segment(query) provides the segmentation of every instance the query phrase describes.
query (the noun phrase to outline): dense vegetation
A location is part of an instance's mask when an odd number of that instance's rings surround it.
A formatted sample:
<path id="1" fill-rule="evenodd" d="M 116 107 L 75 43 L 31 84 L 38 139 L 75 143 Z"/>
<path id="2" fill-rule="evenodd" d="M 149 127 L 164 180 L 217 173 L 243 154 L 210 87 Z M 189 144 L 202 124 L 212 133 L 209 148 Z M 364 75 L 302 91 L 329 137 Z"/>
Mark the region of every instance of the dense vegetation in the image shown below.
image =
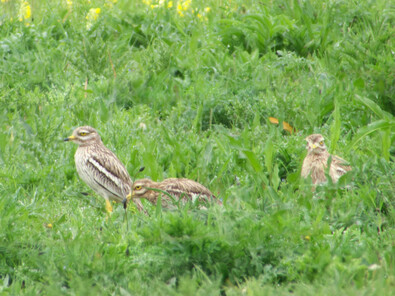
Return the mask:
<path id="1" fill-rule="evenodd" d="M 22 1 L 0 0 L 0 290 L 2 294 L 86 295 L 105 294 L 128 295 L 279 295 L 291 293 L 303 295 L 390 295 L 395 290 L 395 183 L 394 179 L 395 127 L 395 6 L 388 0 L 286 1 L 189 1 L 86 0 L 60 1 L 40 0 Z M 224 207 L 214 206 L 204 211 L 190 205 L 175 211 L 165 211 L 145 203 L 149 216 L 130 210 L 125 224 L 122 206 L 116 206 L 112 217 L 107 221 L 102 198 L 98 197 L 78 178 L 73 157 L 75 145 L 61 141 L 79 125 L 90 125 L 98 129 L 104 142 L 125 164 L 132 177 L 142 165 L 147 168 L 137 176 L 161 180 L 168 177 L 189 177 L 207 186 L 224 201 Z M 310 183 L 300 178 L 301 164 L 306 153 L 304 138 L 311 133 L 323 133 L 331 152 L 340 155 L 352 164 L 353 170 L 337 183 L 321 186 L 313 194 Z M 270 116 L 285 121 L 296 129 L 292 133 L 269 121 Z"/>

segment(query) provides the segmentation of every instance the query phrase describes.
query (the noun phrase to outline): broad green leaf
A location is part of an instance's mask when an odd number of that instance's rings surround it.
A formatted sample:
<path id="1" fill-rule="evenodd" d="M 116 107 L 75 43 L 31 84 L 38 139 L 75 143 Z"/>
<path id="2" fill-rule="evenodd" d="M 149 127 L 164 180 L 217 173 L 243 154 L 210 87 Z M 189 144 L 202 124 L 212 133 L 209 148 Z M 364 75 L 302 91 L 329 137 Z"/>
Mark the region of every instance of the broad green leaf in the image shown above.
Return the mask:
<path id="1" fill-rule="evenodd" d="M 349 151 L 361 140 L 368 135 L 372 133 L 373 133 L 386 130 L 394 130 L 395 128 L 395 120 L 379 120 L 359 129 L 353 140 L 349 146 L 348 151 Z"/>
<path id="2" fill-rule="evenodd" d="M 274 166 L 271 176 L 270 175 L 272 185 L 275 191 L 277 191 L 281 180 L 280 181 L 279 172 L 279 168 L 277 162 Z"/>
<path id="3" fill-rule="evenodd" d="M 247 158 L 251 165 L 254 169 L 256 172 L 260 172 L 264 169 L 263 168 L 260 163 L 258 159 L 255 154 L 251 151 L 247 150 L 243 150 L 243 153 Z"/>
<path id="4" fill-rule="evenodd" d="M 371 100 L 367 98 L 356 95 L 355 97 L 355 101 L 367 107 L 368 108 L 379 117 L 382 119 L 389 118 L 393 118 L 393 116 L 389 113 L 382 110 L 376 103 Z"/>

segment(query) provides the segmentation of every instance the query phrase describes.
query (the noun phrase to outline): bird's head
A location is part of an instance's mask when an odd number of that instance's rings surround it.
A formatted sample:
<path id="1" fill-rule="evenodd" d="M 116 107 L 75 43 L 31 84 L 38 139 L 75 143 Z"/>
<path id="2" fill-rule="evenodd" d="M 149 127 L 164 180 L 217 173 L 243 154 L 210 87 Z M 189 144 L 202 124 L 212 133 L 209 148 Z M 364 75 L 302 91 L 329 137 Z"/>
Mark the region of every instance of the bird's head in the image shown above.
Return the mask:
<path id="1" fill-rule="evenodd" d="M 307 148 L 309 155 L 310 153 L 319 154 L 327 150 L 327 148 L 324 141 L 324 137 L 320 134 L 313 134 L 305 138 L 305 139 L 307 142 L 306 150 Z"/>
<path id="2" fill-rule="evenodd" d="M 92 143 L 92 142 L 101 141 L 100 135 L 99 135 L 95 129 L 89 126 L 82 126 L 77 128 L 73 131 L 72 135 L 64 139 L 64 141 L 72 141 L 79 145 L 84 145 Z"/>
<path id="3" fill-rule="evenodd" d="M 128 201 L 129 200 L 132 198 L 143 198 L 147 197 L 146 194 L 146 193 L 150 191 L 154 184 L 154 182 L 148 179 L 139 179 L 134 182 L 132 186 L 132 190 L 127 197 Z"/>

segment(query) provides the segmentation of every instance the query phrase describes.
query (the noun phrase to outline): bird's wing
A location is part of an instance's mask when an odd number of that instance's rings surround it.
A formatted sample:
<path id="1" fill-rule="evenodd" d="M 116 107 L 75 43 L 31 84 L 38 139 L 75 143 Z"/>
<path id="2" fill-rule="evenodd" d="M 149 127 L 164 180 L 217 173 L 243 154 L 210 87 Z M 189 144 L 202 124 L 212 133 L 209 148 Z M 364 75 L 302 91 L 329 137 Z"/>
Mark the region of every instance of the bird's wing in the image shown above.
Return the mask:
<path id="1" fill-rule="evenodd" d="M 336 183 L 342 175 L 343 175 L 352 169 L 351 166 L 349 166 L 345 160 L 335 155 L 332 155 L 332 160 L 329 173 L 334 183 Z"/>
<path id="2" fill-rule="evenodd" d="M 88 165 L 93 167 L 95 172 L 93 178 L 96 183 L 104 189 L 106 190 L 110 197 L 114 197 L 117 201 L 122 202 L 126 196 L 130 191 L 131 185 L 131 180 L 129 174 L 124 166 L 116 156 L 113 152 L 106 148 L 107 149 L 101 149 L 98 151 L 92 151 L 89 156 L 87 160 Z"/>
<path id="3" fill-rule="evenodd" d="M 337 167 L 336 168 L 336 169 L 339 173 L 344 174 L 348 171 L 352 170 L 351 166 L 350 166 L 346 160 L 342 159 L 342 158 L 335 155 L 332 155 L 332 161 L 331 166 Z"/>
<path id="4" fill-rule="evenodd" d="M 186 198 L 190 199 L 192 195 L 201 196 L 201 198 L 208 197 L 215 197 L 207 188 L 200 184 L 192 180 L 186 179 L 182 179 L 170 178 L 172 179 L 167 179 L 162 182 L 164 188 L 163 189 L 178 198 L 184 195 L 184 199 Z"/>

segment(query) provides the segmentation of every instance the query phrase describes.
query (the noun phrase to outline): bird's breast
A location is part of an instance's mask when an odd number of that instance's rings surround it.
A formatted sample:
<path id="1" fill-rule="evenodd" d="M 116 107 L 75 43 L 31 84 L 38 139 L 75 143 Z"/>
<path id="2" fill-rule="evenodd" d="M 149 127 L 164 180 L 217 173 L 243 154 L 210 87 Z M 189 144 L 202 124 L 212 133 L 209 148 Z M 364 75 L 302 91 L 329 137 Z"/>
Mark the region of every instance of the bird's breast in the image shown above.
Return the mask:
<path id="1" fill-rule="evenodd" d="M 88 163 L 89 156 L 88 152 L 85 147 L 79 147 L 76 152 L 74 156 L 75 161 L 76 169 L 81 179 L 83 180 L 90 185 L 91 182 L 92 184 L 92 175 L 89 168 Z"/>

